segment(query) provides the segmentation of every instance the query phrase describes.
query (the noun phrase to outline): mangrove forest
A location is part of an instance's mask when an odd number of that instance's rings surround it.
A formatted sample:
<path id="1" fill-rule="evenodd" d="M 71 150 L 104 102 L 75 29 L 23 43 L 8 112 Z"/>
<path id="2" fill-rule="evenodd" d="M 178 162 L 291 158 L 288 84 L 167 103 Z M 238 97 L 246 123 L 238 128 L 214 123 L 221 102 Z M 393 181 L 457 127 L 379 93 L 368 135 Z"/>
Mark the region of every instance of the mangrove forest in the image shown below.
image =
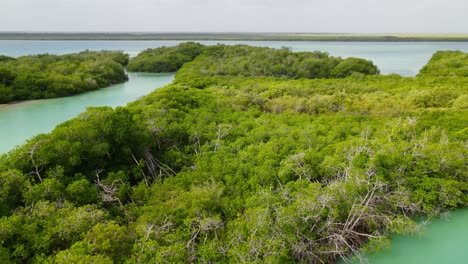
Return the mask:
<path id="1" fill-rule="evenodd" d="M 41 99 L 46 99 L 67 96 L 94 90 L 127 81 L 129 77 L 124 73 L 124 68 L 127 64 L 129 59 L 128 55 L 121 52 L 109 51 L 85 51 L 77 54 L 55 55 L 46 54 L 26 56 L 15 58 L 4 56 L 0 56 L 0 104 L 26 100 Z"/>
<path id="2" fill-rule="evenodd" d="M 417 234 L 423 221 L 449 211 L 468 206 L 468 148 L 468 54 L 455 51 L 438 51 L 416 77 L 403 77 L 397 74 L 381 75 L 373 63 L 364 59 L 335 57 L 323 52 L 293 52 L 287 48 L 277 49 L 235 45 L 204 46 L 196 43 L 185 43 L 178 46 L 149 49 L 128 61 L 128 70 L 155 72 L 177 71 L 175 82 L 123 107 L 93 107 L 73 119 L 59 125 L 50 133 L 39 135 L 0 157 L 0 263 L 335 263 L 342 260 L 363 259 L 365 253 L 388 247 L 392 234 Z M 5 101 L 55 97 L 97 88 L 126 80 L 123 68 L 129 58 L 120 53 L 85 52 L 72 55 L 43 55 L 0 59 L 0 98 Z"/>

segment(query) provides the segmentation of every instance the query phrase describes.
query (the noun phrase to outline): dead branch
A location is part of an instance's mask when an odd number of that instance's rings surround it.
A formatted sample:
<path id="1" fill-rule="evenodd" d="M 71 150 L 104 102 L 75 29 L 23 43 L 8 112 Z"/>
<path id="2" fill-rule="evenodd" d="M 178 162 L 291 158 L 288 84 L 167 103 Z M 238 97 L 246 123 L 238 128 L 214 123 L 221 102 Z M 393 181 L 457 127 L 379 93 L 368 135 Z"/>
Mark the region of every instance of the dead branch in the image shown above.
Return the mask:
<path id="1" fill-rule="evenodd" d="M 34 155 L 39 143 L 41 142 L 36 142 L 28 153 L 30 156 L 31 161 L 34 168 L 34 171 L 32 172 L 31 173 L 36 175 L 41 183 L 43 181 L 41 175 L 40 176 L 40 172 L 42 169 L 43 168 L 39 169 L 39 167 L 35 160 Z"/>

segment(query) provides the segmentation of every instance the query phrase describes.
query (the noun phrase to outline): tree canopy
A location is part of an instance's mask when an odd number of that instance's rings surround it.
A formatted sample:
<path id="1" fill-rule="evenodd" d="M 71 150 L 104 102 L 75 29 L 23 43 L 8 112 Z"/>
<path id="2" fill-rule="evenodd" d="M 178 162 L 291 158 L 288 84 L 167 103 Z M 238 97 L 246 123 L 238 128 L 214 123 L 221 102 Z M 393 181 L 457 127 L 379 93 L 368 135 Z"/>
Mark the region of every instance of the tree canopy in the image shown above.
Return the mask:
<path id="1" fill-rule="evenodd" d="M 148 72 L 162 73 L 163 72 L 174 72 L 180 69 L 185 63 L 189 62 L 202 53 L 205 48 L 205 46 L 201 44 L 192 42 L 186 42 L 173 47 L 159 47 L 161 48 L 148 49 L 140 53 L 135 57 L 131 59 L 127 68 L 129 71 Z"/>
<path id="2" fill-rule="evenodd" d="M 419 76 L 439 76 L 468 77 L 468 54 L 460 51 L 438 51 L 433 55 L 428 64 L 423 67 L 420 71 Z"/>
<path id="3" fill-rule="evenodd" d="M 107 51 L 85 51 L 76 54 L 58 55 L 51 55 L 47 54 L 27 56 L 20 57 L 15 59 L 3 56 L 0 57 L 0 103 L 7 103 L 13 101 L 54 98 L 72 95 L 105 87 L 128 80 L 128 76 L 124 73 L 124 67 L 129 61 L 128 55 L 121 52 Z"/>
<path id="4" fill-rule="evenodd" d="M 330 56 L 326 53 L 317 51 L 313 52 L 293 52 L 287 48 L 277 49 L 262 47 L 254 47 L 246 45 L 224 45 L 204 46 L 200 44 L 190 42 L 180 44 L 174 47 L 164 47 L 153 49 L 148 49 L 131 59 L 128 67 L 128 71 L 161 72 L 173 72 L 179 70 L 185 63 L 192 62 L 193 66 L 185 68 L 179 75 L 179 80 L 189 70 L 196 71 L 194 75 L 205 76 L 263 76 L 292 78 L 296 79 L 301 78 L 343 78 L 355 73 L 359 73 L 367 75 L 375 75 L 379 73 L 377 67 L 370 61 L 357 58 L 349 58 L 345 59 Z M 187 76 L 188 80 L 194 76 Z"/>
<path id="5" fill-rule="evenodd" d="M 235 65 L 233 72 L 245 69 L 241 74 L 205 76 L 199 64 L 217 60 L 216 50 L 223 52 L 224 47 L 216 47 L 183 66 L 174 83 L 126 106 L 114 109 L 106 107 L 91 108 L 77 117 L 60 125 L 50 133 L 36 136 L 20 147 L 0 157 L 0 259 L 2 263 L 270 263 L 329 263 L 387 246 L 391 234 L 410 234 L 418 231 L 417 221 L 468 205 L 466 194 L 468 190 L 467 110 L 466 104 L 468 77 L 427 76 L 411 77 L 353 74 L 345 78 L 299 79 L 251 75 L 253 68 Z M 343 60 L 335 65 L 336 72 L 349 72 L 348 63 Z M 201 90 L 198 82 L 188 83 L 187 72 L 195 79 L 205 78 Z M 251 49 L 235 46 L 234 51 Z M 349 63 L 361 65 L 361 59 Z M 329 55 L 315 53 L 317 57 Z"/>

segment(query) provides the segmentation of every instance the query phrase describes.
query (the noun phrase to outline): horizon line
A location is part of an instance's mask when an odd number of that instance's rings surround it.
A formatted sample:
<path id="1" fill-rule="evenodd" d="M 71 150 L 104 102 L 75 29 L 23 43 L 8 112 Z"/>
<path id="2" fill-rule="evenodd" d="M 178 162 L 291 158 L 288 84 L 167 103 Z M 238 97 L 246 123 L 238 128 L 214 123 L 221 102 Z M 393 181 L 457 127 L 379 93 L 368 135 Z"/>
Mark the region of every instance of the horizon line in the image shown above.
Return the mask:
<path id="1" fill-rule="evenodd" d="M 248 32 L 236 31 L 0 31 L 0 34 L 295 34 L 300 35 L 300 34 L 323 35 L 391 35 L 457 35 L 468 34 L 468 32 L 451 33 L 437 32 L 428 32 L 424 33 L 420 32 L 374 32 L 370 33 L 348 32 L 280 32 L 263 32 L 259 31 L 257 32 L 251 31 L 253 32 L 247 31 Z"/>

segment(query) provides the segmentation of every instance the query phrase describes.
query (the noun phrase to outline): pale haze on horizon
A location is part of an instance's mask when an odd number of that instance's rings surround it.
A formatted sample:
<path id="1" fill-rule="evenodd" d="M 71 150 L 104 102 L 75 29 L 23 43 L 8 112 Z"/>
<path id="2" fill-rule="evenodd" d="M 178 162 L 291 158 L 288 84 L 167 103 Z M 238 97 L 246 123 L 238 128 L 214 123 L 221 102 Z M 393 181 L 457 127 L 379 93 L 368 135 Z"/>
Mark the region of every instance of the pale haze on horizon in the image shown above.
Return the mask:
<path id="1" fill-rule="evenodd" d="M 419 0 L 415 1 L 401 0 L 285 0 L 113 0 L 0 0 L 0 31 L 81 32 L 304 32 L 365 33 L 468 33 L 468 15 L 468 0 Z"/>

